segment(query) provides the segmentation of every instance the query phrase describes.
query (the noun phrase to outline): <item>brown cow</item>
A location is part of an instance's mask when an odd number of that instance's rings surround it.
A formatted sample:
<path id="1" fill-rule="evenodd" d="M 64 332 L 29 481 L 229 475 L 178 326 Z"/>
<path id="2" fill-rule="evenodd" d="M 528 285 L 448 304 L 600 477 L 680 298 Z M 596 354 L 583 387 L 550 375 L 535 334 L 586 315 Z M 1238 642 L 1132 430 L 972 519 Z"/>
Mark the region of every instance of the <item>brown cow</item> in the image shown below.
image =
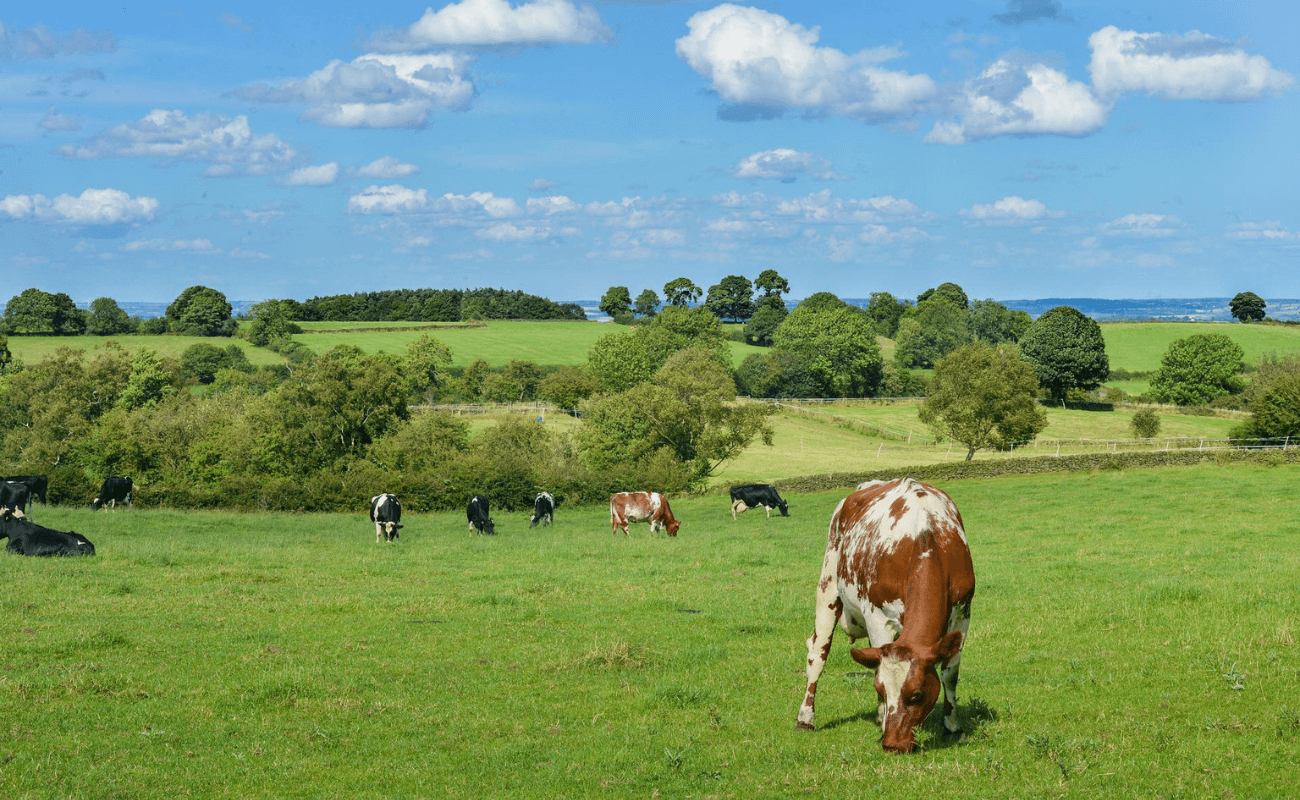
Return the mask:
<path id="1" fill-rule="evenodd" d="M 676 537 L 681 523 L 673 517 L 668 501 L 661 494 L 654 492 L 622 492 L 611 495 L 609 503 L 612 530 L 615 534 L 620 527 L 628 536 L 628 523 L 648 521 L 652 533 L 660 529 L 665 529 L 669 536 Z"/>
<path id="2" fill-rule="evenodd" d="M 797 718 L 798 728 L 813 729 L 817 683 L 829 652 L 836 622 L 853 640 L 868 636 L 872 647 L 850 649 L 853 660 L 876 671 L 875 686 L 879 699 L 878 714 L 884 750 L 909 753 L 915 749 L 915 732 L 933 708 L 943 686 L 945 737 L 956 739 L 963 735 L 954 711 L 962 645 L 968 628 L 976 579 L 961 517 L 951 499 L 940 490 L 906 477 L 887 482 L 871 481 L 841 501 L 830 522 L 827 548 L 817 593 L 814 634 L 808 639 L 807 690 Z"/>

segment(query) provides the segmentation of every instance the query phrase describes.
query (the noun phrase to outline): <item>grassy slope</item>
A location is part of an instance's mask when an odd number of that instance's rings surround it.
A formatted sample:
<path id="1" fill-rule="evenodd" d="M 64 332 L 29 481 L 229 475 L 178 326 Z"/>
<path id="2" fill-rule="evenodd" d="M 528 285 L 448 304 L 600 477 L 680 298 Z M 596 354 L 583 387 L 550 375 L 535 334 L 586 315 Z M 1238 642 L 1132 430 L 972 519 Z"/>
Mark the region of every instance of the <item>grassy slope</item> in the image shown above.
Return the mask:
<path id="1" fill-rule="evenodd" d="M 1101 328 L 1111 367 L 1139 371 L 1152 371 L 1160 367 L 1161 358 L 1174 340 L 1198 334 L 1224 334 L 1239 344 L 1245 352 L 1246 364 L 1253 365 L 1263 355 L 1269 352 L 1285 353 L 1300 350 L 1300 327 L 1292 326 L 1227 323 L 1101 323 Z"/>
<path id="2" fill-rule="evenodd" d="M 145 348 L 151 349 L 164 356 L 179 358 L 185 349 L 196 343 L 205 343 L 224 348 L 233 343 L 242 349 L 254 365 L 284 364 L 284 358 L 264 348 L 257 348 L 240 339 L 219 337 L 157 336 L 128 335 L 107 337 L 92 336 L 60 337 L 44 336 L 40 337 L 12 336 L 7 340 L 12 355 L 30 365 L 45 359 L 60 347 L 86 350 L 91 357 L 109 341 L 116 342 L 129 351 Z"/>
<path id="3" fill-rule="evenodd" d="M 1300 781 L 1297 703 L 1300 559 L 1278 557 L 1300 546 L 1295 467 L 1210 467 L 964 481 L 947 486 L 965 516 L 979 582 L 958 705 L 969 736 L 959 747 L 941 742 L 936 715 L 919 737 L 926 750 L 910 757 L 884 756 L 876 744 L 875 695 L 839 633 L 818 693 L 818 732 L 797 734 L 792 723 L 803 692 L 804 646 L 829 515 L 841 494 L 792 496 L 789 519 L 746 514 L 733 524 L 721 497 L 674 501 L 682 536 L 610 536 L 603 508 L 561 509 L 555 529 L 528 531 L 524 514 L 498 515 L 499 537 L 468 537 L 460 514 L 410 517 L 400 544 L 376 546 L 363 513 L 347 516 L 38 510 L 38 519 L 89 535 L 101 552 L 94 560 L 0 559 L 0 717 L 5 720 L 0 796 L 283 797 L 844 796 L 887 791 L 896 796 L 1271 796 Z"/>

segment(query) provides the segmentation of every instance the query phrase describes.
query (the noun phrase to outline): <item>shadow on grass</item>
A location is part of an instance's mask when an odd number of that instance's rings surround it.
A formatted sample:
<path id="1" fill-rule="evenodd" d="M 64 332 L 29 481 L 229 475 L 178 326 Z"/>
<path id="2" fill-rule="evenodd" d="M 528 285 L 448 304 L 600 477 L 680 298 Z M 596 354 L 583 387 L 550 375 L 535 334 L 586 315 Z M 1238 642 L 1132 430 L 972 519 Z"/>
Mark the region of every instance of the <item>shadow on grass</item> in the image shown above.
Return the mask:
<path id="1" fill-rule="evenodd" d="M 963 725 L 963 736 L 957 740 L 950 740 L 944 736 L 942 702 L 938 702 L 922 727 L 932 733 L 924 749 L 941 750 L 949 748 L 971 739 L 988 723 L 997 721 L 999 717 L 998 711 L 981 698 L 974 697 L 958 705 L 958 716 Z M 817 726 L 817 730 L 829 730 L 845 725 L 857 723 L 869 723 L 878 727 L 876 708 L 864 711 L 837 719 Z"/>

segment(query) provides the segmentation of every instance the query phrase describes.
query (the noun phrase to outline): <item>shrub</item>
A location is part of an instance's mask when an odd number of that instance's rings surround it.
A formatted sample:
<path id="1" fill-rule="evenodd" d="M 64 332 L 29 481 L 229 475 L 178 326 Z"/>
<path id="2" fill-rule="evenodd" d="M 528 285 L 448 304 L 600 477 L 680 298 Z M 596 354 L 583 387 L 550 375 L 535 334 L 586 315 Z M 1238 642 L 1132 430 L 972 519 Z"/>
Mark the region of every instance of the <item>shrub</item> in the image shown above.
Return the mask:
<path id="1" fill-rule="evenodd" d="M 1153 409 L 1143 408 L 1136 412 L 1131 421 L 1130 425 L 1135 437 L 1147 439 L 1156 437 L 1160 429 L 1160 418 Z"/>

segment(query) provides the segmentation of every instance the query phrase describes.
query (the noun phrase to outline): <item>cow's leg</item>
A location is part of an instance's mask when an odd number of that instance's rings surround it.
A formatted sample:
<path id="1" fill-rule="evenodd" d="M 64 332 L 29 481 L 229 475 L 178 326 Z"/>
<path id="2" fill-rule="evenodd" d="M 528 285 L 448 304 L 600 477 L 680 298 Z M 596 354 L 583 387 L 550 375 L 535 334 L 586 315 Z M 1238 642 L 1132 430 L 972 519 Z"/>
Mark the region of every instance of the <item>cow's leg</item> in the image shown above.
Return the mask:
<path id="1" fill-rule="evenodd" d="M 379 543 L 383 540 L 383 525 L 380 521 L 376 520 L 375 522 L 376 536 L 376 542 Z"/>
<path id="2" fill-rule="evenodd" d="M 737 518 L 738 512 L 738 508 L 741 504 L 741 500 L 733 500 L 731 506 L 731 510 L 733 517 L 734 522 Z"/>
<path id="3" fill-rule="evenodd" d="M 959 739 L 963 734 L 956 713 L 957 693 L 961 656 L 960 650 L 946 662 L 940 666 L 939 673 L 944 695 L 944 736 L 949 739 Z M 955 606 L 950 615 L 949 630 L 961 630 L 963 650 L 969 625 L 969 604 Z"/>
<path id="4" fill-rule="evenodd" d="M 828 552 L 824 565 L 816 596 L 814 631 L 807 641 L 807 660 L 806 667 L 807 683 L 806 694 L 797 716 L 797 729 L 814 730 L 815 698 L 818 682 L 830 651 L 835 628 L 839 620 L 843 607 L 835 585 L 835 570 L 838 560 Z"/>
<path id="5" fill-rule="evenodd" d="M 765 505 L 766 518 L 770 520 L 771 511 L 771 507 Z"/>

